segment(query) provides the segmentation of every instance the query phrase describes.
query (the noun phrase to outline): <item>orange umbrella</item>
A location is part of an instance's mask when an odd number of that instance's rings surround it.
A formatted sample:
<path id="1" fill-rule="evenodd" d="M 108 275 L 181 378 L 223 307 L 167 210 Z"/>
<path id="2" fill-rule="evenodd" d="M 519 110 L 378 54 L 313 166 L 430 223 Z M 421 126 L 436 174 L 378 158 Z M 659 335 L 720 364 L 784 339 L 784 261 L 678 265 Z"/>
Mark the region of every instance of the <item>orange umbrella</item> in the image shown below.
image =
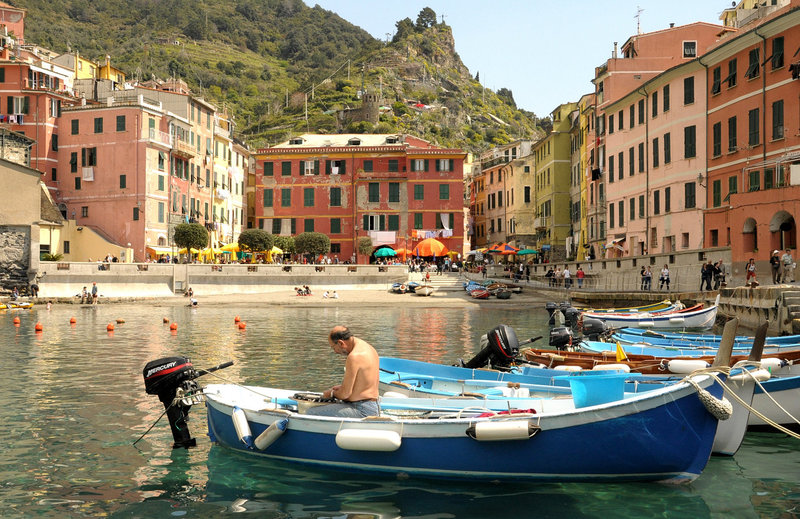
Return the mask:
<path id="1" fill-rule="evenodd" d="M 429 238 L 421 241 L 413 250 L 413 254 L 420 256 L 442 256 L 448 253 L 449 251 L 445 245 L 439 241 L 433 238 Z"/>
<path id="2" fill-rule="evenodd" d="M 396 248 L 395 251 L 399 257 L 400 256 L 404 257 L 413 253 L 409 250 L 405 248 L 399 247 L 401 248 Z"/>

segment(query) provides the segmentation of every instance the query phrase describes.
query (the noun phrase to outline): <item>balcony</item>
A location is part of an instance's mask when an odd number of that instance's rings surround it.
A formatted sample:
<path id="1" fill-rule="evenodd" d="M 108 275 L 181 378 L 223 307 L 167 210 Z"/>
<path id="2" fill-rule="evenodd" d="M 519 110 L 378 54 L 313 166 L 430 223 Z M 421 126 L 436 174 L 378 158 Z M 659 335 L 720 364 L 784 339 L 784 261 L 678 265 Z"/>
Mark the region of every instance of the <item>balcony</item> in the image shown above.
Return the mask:
<path id="1" fill-rule="evenodd" d="M 177 156 L 188 159 L 194 158 L 197 154 L 196 149 L 188 143 L 179 139 L 175 139 L 173 145 L 173 153 Z"/>
<path id="2" fill-rule="evenodd" d="M 502 157 L 497 157 L 481 163 L 481 169 L 484 170 L 502 164 L 508 163 L 511 159 L 510 157 L 500 156 Z"/>
<path id="3" fill-rule="evenodd" d="M 541 229 L 545 229 L 549 227 L 550 225 L 550 217 L 538 217 L 534 219 L 534 226 L 537 230 Z"/>
<path id="4" fill-rule="evenodd" d="M 171 147 L 171 136 L 167 133 L 163 132 L 150 128 L 148 136 L 149 141 L 154 143 L 163 145 L 167 147 Z"/>

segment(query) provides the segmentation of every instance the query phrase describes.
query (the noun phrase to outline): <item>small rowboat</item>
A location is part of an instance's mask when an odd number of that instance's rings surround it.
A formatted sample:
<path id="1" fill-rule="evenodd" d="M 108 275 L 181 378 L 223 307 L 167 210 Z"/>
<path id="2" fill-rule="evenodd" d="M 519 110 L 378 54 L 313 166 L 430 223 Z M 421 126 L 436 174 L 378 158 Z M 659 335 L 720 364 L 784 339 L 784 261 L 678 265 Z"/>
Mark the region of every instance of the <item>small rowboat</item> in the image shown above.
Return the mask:
<path id="1" fill-rule="evenodd" d="M 33 307 L 33 302 L 9 302 L 7 303 L 0 303 L 0 310 L 9 309 L 29 309 Z"/>
<path id="2" fill-rule="evenodd" d="M 428 285 L 420 285 L 415 291 L 416 295 L 421 296 L 429 296 L 434 292 L 434 288 L 432 286 Z"/>
<path id="3" fill-rule="evenodd" d="M 490 293 L 487 289 L 483 288 L 478 288 L 474 289 L 469 292 L 471 297 L 475 299 L 488 299 L 490 295 Z"/>

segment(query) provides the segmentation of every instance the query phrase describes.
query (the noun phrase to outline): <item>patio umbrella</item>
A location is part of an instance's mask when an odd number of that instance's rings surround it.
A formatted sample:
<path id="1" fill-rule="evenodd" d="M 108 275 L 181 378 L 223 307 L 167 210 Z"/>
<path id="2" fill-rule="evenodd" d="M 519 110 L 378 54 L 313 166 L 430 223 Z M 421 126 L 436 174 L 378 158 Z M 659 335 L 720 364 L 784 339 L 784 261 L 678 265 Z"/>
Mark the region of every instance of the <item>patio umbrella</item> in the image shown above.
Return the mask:
<path id="1" fill-rule="evenodd" d="M 440 256 L 446 254 L 449 252 L 446 246 L 442 243 L 434 238 L 427 238 L 429 239 L 422 240 L 413 250 L 417 256 Z"/>
<path id="2" fill-rule="evenodd" d="M 389 247 L 384 247 L 376 250 L 373 254 L 374 256 L 379 258 L 386 257 L 393 257 L 397 255 L 397 252 L 393 249 Z"/>
<path id="3" fill-rule="evenodd" d="M 193 248 L 188 249 L 188 251 L 187 252 L 187 248 L 183 248 L 177 251 L 180 254 L 185 254 L 188 252 L 193 253 L 191 254 L 196 254 L 200 252 L 200 250 Z"/>
<path id="4" fill-rule="evenodd" d="M 531 249 L 522 249 L 517 252 L 517 255 L 523 255 L 538 254 L 538 251 Z"/>
<path id="5" fill-rule="evenodd" d="M 497 253 L 506 255 L 517 254 L 518 249 L 505 243 L 501 243 L 493 247 L 488 251 L 491 253 Z"/>
<path id="6" fill-rule="evenodd" d="M 234 242 L 227 244 L 220 247 L 220 249 L 224 252 L 239 252 L 240 250 L 239 244 L 235 242 Z"/>
<path id="7" fill-rule="evenodd" d="M 269 252 L 272 254 L 283 254 L 284 251 L 278 247 L 277 246 L 273 246 L 271 250 Z"/>

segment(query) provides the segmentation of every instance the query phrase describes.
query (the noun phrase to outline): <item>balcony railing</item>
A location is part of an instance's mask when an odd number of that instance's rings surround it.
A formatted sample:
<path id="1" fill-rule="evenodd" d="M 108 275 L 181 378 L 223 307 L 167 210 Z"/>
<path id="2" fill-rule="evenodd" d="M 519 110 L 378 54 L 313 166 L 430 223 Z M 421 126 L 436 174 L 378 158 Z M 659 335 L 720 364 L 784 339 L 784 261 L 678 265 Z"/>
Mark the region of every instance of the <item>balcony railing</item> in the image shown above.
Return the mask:
<path id="1" fill-rule="evenodd" d="M 172 138 L 168 133 L 162 132 L 150 127 L 148 137 L 150 141 L 168 146 L 171 146 Z"/>

